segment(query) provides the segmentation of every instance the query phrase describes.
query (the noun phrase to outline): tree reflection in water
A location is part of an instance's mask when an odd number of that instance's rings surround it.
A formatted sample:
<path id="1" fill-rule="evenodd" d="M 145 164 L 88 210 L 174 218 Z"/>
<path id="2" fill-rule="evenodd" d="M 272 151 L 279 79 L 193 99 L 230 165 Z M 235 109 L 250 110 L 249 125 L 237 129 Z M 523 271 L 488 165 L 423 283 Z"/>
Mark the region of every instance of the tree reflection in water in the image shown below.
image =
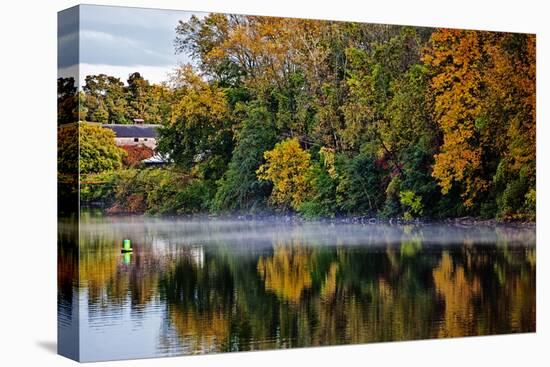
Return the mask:
<path id="1" fill-rule="evenodd" d="M 326 345 L 534 331 L 536 318 L 535 299 L 535 249 L 512 239 L 479 244 L 469 238 L 459 243 L 439 245 L 426 242 L 421 232 L 405 234 L 399 241 L 347 245 L 343 240 L 329 245 L 299 235 L 288 238 L 273 237 L 270 243 L 254 246 L 225 242 L 222 237 L 212 238 L 202 244 L 186 242 L 168 233 L 151 231 L 132 239 L 135 249 L 128 263 L 121 257 L 119 247 L 122 235 L 119 227 L 109 230 L 85 234 L 80 239 L 79 295 L 86 295 L 88 323 L 103 317 L 117 318 L 129 309 L 134 320 L 148 318 L 147 307 L 153 304 L 160 309 L 165 325 L 159 328 L 158 355 L 199 353 Z M 68 267 L 61 267 L 60 283 L 72 273 Z M 67 263 L 74 262 L 74 253 L 66 252 Z M 71 287 L 61 287 L 60 292 L 66 292 Z M 505 239 L 508 231 L 499 235 Z"/>

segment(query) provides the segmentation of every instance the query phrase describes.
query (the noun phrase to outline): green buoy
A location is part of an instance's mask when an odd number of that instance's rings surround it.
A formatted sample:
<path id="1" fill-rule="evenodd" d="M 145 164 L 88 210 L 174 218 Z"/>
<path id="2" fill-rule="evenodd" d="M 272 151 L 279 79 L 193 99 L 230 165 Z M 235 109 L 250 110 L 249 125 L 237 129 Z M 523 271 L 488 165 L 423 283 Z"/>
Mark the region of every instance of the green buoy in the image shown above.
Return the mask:
<path id="1" fill-rule="evenodd" d="M 129 239 L 124 239 L 123 242 L 123 247 L 121 251 L 123 253 L 125 253 L 132 252 L 131 243 Z"/>

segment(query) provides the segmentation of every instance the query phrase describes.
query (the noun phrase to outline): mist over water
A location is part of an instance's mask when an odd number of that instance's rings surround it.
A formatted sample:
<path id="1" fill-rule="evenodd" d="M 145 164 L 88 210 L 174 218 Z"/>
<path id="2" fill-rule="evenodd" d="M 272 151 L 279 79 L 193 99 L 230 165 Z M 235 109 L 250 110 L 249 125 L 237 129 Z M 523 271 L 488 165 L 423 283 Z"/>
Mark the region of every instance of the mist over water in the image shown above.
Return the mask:
<path id="1" fill-rule="evenodd" d="M 153 237 L 182 245 L 206 245 L 223 243 L 227 245 L 261 247 L 270 246 L 279 241 L 306 241 L 309 246 L 320 245 L 330 246 L 337 245 L 368 245 L 375 246 L 398 245 L 405 241 L 417 240 L 426 245 L 443 245 L 468 243 L 485 244 L 498 244 L 532 246 L 536 243 L 535 227 L 510 224 L 488 225 L 428 224 L 404 224 L 399 225 L 381 224 L 351 224 L 328 222 L 290 222 L 283 219 L 275 220 L 178 219 L 150 218 L 142 217 L 104 217 L 87 220 L 81 228 L 81 236 L 101 236 L 110 233 L 130 237 Z"/>
<path id="2" fill-rule="evenodd" d="M 66 328 L 80 318 L 80 356 L 84 361 L 265 349 L 524 332 L 534 332 L 536 319 L 535 296 L 536 259 L 534 226 L 512 225 L 485 225 L 465 226 L 445 224 L 399 225 L 377 224 L 350 224 L 323 222 L 290 222 L 283 218 L 274 220 L 179 219 L 93 216 L 83 212 L 77 247 L 59 254 L 65 266 L 60 278 L 60 315 Z M 77 238 L 74 224 L 61 222 L 59 228 L 63 239 Z M 120 254 L 123 239 L 131 239 L 133 253 Z"/>

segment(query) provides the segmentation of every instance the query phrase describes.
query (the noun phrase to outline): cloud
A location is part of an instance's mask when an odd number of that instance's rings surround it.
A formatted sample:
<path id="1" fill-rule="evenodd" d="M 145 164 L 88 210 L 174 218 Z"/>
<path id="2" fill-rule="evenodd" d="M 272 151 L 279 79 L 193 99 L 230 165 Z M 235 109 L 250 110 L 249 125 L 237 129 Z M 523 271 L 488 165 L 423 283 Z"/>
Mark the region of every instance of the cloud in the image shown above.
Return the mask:
<path id="1" fill-rule="evenodd" d="M 118 77 L 125 82 L 129 74 L 137 71 L 152 82 L 158 83 L 167 79 L 167 73 L 180 64 L 193 63 L 187 54 L 175 54 L 173 42 L 176 36 L 175 30 L 180 20 L 187 20 L 193 15 L 203 18 L 208 13 L 194 13 L 182 11 L 109 6 L 81 5 L 60 13 L 58 33 L 58 71 L 59 77 L 79 76 L 81 87 L 86 75 L 99 74 L 106 74 Z"/>
<path id="2" fill-rule="evenodd" d="M 79 12 L 77 7 L 73 7 L 62 11 L 58 13 L 58 67 L 62 68 L 78 63 L 78 37 L 79 25 L 78 16 Z"/>
<path id="3" fill-rule="evenodd" d="M 175 30 L 179 20 L 187 20 L 193 13 L 178 11 L 121 7 L 82 5 L 80 13 L 80 62 L 91 64 L 101 64 L 127 66 L 147 65 L 152 66 L 162 66 L 175 65 L 180 62 L 188 62 L 190 58 L 186 55 L 176 55 L 173 43 L 176 36 Z"/>
<path id="4" fill-rule="evenodd" d="M 68 78 L 72 77 L 76 80 L 78 78 L 79 74 L 79 64 L 75 64 L 70 66 L 64 67 L 58 67 L 58 71 L 57 76 L 59 78 Z"/>
<path id="5" fill-rule="evenodd" d="M 79 86 L 82 87 L 86 76 L 91 75 L 104 74 L 116 77 L 120 79 L 126 84 L 129 75 L 137 71 L 146 79 L 153 83 L 159 83 L 167 80 L 168 74 L 172 72 L 175 66 L 157 66 L 143 65 L 127 66 L 103 64 L 94 64 L 82 63 L 78 66 L 73 66 L 65 68 L 60 68 L 58 72 L 58 77 L 74 77 L 79 74 Z"/>
<path id="6" fill-rule="evenodd" d="M 180 10 L 171 10 L 131 7 L 115 6 L 85 5 L 80 5 L 85 17 L 84 21 L 88 24 L 99 24 L 109 27 L 136 27 L 150 30 L 161 29 L 173 29 L 177 24 L 179 20 L 187 20 L 193 14 L 201 17 L 208 13 L 187 12 Z"/>
<path id="7" fill-rule="evenodd" d="M 84 30 L 80 32 L 80 59 L 82 63 L 119 65 L 124 66 L 141 65 L 158 66 L 175 65 L 178 60 L 174 55 L 169 53 L 171 49 L 166 50 L 155 46 L 147 41 L 124 34 L 117 34 L 96 30 Z M 159 43 L 165 41 L 160 38 Z"/>
<path id="8" fill-rule="evenodd" d="M 110 34 L 105 32 L 94 30 L 85 30 L 80 32 L 80 36 L 83 42 L 97 42 L 118 43 L 125 44 L 128 46 L 134 47 L 139 46 L 139 42 L 137 42 L 129 38 L 121 37 Z"/>
<path id="9" fill-rule="evenodd" d="M 58 36 L 58 67 L 65 67 L 73 65 L 77 63 L 79 59 L 79 36 L 78 31 L 74 31 L 74 32 Z"/>

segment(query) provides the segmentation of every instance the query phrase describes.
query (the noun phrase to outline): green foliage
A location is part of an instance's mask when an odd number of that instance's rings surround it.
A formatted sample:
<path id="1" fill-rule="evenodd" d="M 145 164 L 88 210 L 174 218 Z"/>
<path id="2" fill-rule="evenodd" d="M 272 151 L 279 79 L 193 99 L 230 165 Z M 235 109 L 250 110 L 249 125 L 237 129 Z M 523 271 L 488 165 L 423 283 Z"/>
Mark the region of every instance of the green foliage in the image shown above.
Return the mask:
<path id="1" fill-rule="evenodd" d="M 79 194 L 80 204 L 95 204 L 110 205 L 114 202 L 116 185 L 118 177 L 118 171 L 110 171 L 110 172 L 88 175 L 81 177 Z"/>
<path id="2" fill-rule="evenodd" d="M 80 119 L 93 122 L 117 124 L 125 124 L 134 123 L 134 119 L 143 119 L 145 123 L 154 124 L 167 123 L 171 113 L 172 91 L 164 84 L 152 85 L 137 72 L 130 75 L 127 86 L 118 78 L 103 74 L 86 76 L 82 92 L 80 96 Z"/>
<path id="3" fill-rule="evenodd" d="M 58 121 L 58 125 L 71 123 L 75 123 L 79 121 L 78 100 L 78 93 L 75 81 L 73 77 L 67 78 L 58 78 L 57 83 L 57 101 Z"/>
<path id="4" fill-rule="evenodd" d="M 502 200 L 500 209 L 501 213 L 505 214 L 511 212 L 520 208 L 523 206 L 525 196 L 527 193 L 528 188 L 524 180 L 519 179 L 508 183 L 502 195 L 501 201 Z"/>
<path id="5" fill-rule="evenodd" d="M 384 206 L 379 215 L 385 218 L 390 218 L 399 217 L 402 212 L 402 209 L 399 196 L 401 187 L 401 177 L 398 175 L 394 175 L 391 179 L 386 187 L 385 192 L 385 199 Z"/>
<path id="6" fill-rule="evenodd" d="M 403 163 L 401 181 L 399 190 L 410 190 L 420 197 L 424 205 L 423 215 L 428 217 L 447 216 L 449 212 L 444 212 L 436 208 L 441 199 L 441 193 L 436 183 L 431 176 L 431 166 L 433 163 L 433 157 L 425 147 L 430 145 L 425 143 L 421 138 L 417 144 L 412 145 L 404 149 L 402 155 Z M 448 206 L 446 210 L 451 210 Z"/>
<path id="7" fill-rule="evenodd" d="M 418 216 L 421 216 L 423 212 L 423 206 L 421 201 L 421 197 L 417 195 L 412 191 L 402 191 L 399 195 L 400 199 L 400 203 L 405 207 L 405 211 L 402 217 L 406 220 L 411 220 Z"/>
<path id="8" fill-rule="evenodd" d="M 110 196 L 103 197 L 103 201 L 111 204 L 110 213 L 145 213 L 155 215 L 169 214 L 171 215 L 204 213 L 210 209 L 212 197 L 214 196 L 216 189 L 215 181 L 206 179 L 199 176 L 190 174 L 173 167 L 167 168 L 153 168 L 120 170 L 112 176 L 111 181 L 102 187 L 108 189 L 112 187 L 109 192 Z"/>
<path id="9" fill-rule="evenodd" d="M 372 153 L 361 153 L 350 159 L 341 155 L 337 159 L 339 175 L 341 179 L 337 187 L 337 202 L 340 208 L 346 213 L 353 214 L 377 215 L 383 204 L 385 196 L 384 193 L 384 170 Z"/>
<path id="10" fill-rule="evenodd" d="M 172 109 L 171 121 L 160 130 L 157 151 L 169 155 L 176 164 L 184 169 L 188 170 L 192 168 L 194 164 L 199 163 L 211 157 L 221 157 L 228 162 L 232 148 L 232 135 L 227 103 L 224 91 L 219 87 L 209 84 L 187 66 L 182 68 L 174 78 L 173 83 L 177 84 L 176 102 Z"/>
<path id="11" fill-rule="evenodd" d="M 186 190 L 196 191 L 196 185 L 191 177 L 185 173 L 172 169 L 149 168 L 140 170 L 136 169 L 120 170 L 115 177 L 114 203 L 110 210 L 113 213 L 137 213 L 160 214 L 172 214 L 192 212 L 198 210 L 200 206 L 195 200 L 181 200 L 186 198 L 185 194 Z"/>
<path id="12" fill-rule="evenodd" d="M 211 201 L 216 192 L 216 187 L 215 182 L 201 179 L 194 179 L 183 190 L 176 195 L 177 208 L 176 213 L 179 214 L 189 214 L 204 213 L 209 211 L 211 207 Z"/>
<path id="13" fill-rule="evenodd" d="M 85 85 L 83 86 L 84 98 L 82 102 L 86 109 L 86 115 L 80 117 L 84 120 L 103 123 L 126 123 L 130 121 L 127 115 L 127 110 L 128 106 L 126 96 L 126 90 L 122 81 L 117 78 L 103 74 L 97 75 L 88 75 L 85 79 Z"/>
<path id="14" fill-rule="evenodd" d="M 81 175 L 99 173 L 116 170 L 122 167 L 122 159 L 125 154 L 124 150 L 116 146 L 114 141 L 115 135 L 112 130 L 101 127 L 100 125 L 87 123 L 79 123 L 79 160 L 77 161 L 79 165 L 79 171 Z"/>
<path id="15" fill-rule="evenodd" d="M 303 214 L 306 218 L 329 217 L 334 217 L 337 209 L 336 192 L 337 182 L 332 178 L 324 164 L 320 163 L 317 163 L 313 165 L 308 173 L 308 179 L 312 188 L 313 195 L 299 207 L 299 212 Z"/>
<path id="16" fill-rule="evenodd" d="M 531 183 L 525 171 L 521 170 L 518 174 L 511 172 L 509 162 L 502 160 L 497 167 L 495 175 L 493 177 L 493 182 L 495 186 L 496 196 L 496 203 L 494 211 L 498 217 L 508 219 L 534 219 L 536 210 L 536 193 L 535 189 L 531 187 Z"/>
<path id="17" fill-rule="evenodd" d="M 530 189 L 525 196 L 525 203 L 524 205 L 527 217 L 530 220 L 534 220 L 536 216 L 536 190 L 534 189 Z"/>
<path id="18" fill-rule="evenodd" d="M 70 124 L 65 124 L 58 126 L 57 133 L 57 168 L 58 174 L 63 174 L 78 175 L 79 153 L 78 123 L 72 123 Z"/>
<path id="19" fill-rule="evenodd" d="M 382 43 L 375 43 L 370 50 L 352 47 L 347 49 L 347 54 L 350 64 L 350 68 L 347 82 L 349 89 L 349 96 L 343 107 L 346 121 L 346 125 L 342 134 L 345 146 L 358 150 L 364 143 L 370 140 L 378 143 L 392 161 L 395 167 L 399 164 L 398 151 L 408 143 L 407 130 L 413 130 L 415 124 L 410 121 L 416 117 L 410 110 L 421 109 L 417 102 L 423 95 L 423 90 L 418 94 L 415 87 L 422 79 L 415 65 L 420 61 L 420 54 L 421 44 L 415 29 L 408 27 L 403 27 L 399 33 Z M 412 94 L 414 99 L 410 100 Z"/>
<path id="20" fill-rule="evenodd" d="M 147 121 L 151 120 L 147 116 L 150 95 L 149 93 L 150 87 L 149 82 L 142 77 L 138 71 L 130 75 L 128 79 L 128 86 L 127 90 L 128 96 L 128 106 L 127 110 L 129 119 L 131 122 L 135 119 L 143 119 Z"/>
<path id="21" fill-rule="evenodd" d="M 272 149 L 276 141 L 276 130 L 271 116 L 265 107 L 253 104 L 242 108 L 244 113 L 242 125 L 236 134 L 236 145 L 226 173 L 220 181 L 214 202 L 214 209 L 224 211 L 236 211 L 265 209 L 268 197 L 271 191 L 271 185 L 265 181 L 258 180 L 256 172 L 264 161 L 263 156 L 264 152 Z"/>
<path id="22" fill-rule="evenodd" d="M 123 189 L 119 198 L 144 212 L 194 213 L 203 211 L 246 212 L 274 209 L 297 211 L 306 217 L 329 217 L 343 214 L 412 219 L 420 217 L 442 218 L 466 215 L 517 220 L 533 220 L 536 212 L 535 40 L 533 36 L 490 32 L 353 24 L 234 15 L 213 14 L 180 22 L 176 30 L 175 51 L 190 54 L 194 64 L 177 68 L 168 83 L 151 84 L 137 72 L 129 76 L 127 87 L 116 78 L 103 75 L 89 76 L 80 95 L 80 115 L 99 122 L 127 123 L 138 117 L 161 125 L 157 151 L 169 156 L 176 164 L 162 172 L 149 172 L 132 176 L 144 189 Z M 90 173 L 118 170 L 116 149 L 104 148 L 93 154 L 96 144 L 85 144 L 83 168 Z M 60 120 L 69 121 L 74 107 L 69 97 L 77 92 L 69 80 L 60 80 L 58 98 Z M 71 161 L 76 149 L 69 132 L 60 131 L 60 171 L 74 171 Z M 147 185 L 144 180 L 151 179 L 158 187 Z M 119 180 L 123 187 L 130 178 Z M 176 177 L 187 176 L 183 183 Z"/>

